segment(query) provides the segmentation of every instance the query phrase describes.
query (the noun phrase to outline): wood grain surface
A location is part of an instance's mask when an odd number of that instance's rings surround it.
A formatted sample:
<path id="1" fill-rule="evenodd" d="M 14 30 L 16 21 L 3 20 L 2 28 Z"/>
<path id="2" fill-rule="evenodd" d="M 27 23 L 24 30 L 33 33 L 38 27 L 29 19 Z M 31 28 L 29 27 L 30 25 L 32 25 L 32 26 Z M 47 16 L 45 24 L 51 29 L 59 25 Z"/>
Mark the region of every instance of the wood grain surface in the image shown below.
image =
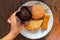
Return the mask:
<path id="1" fill-rule="evenodd" d="M 32 1 L 30 0 L 0 0 L 0 38 L 2 38 L 6 35 L 7 35 L 10 29 L 10 25 L 7 23 L 7 19 L 11 16 L 11 14 L 19 8 L 19 6 L 20 6 L 24 3 L 28 1 Z M 53 13 L 54 19 L 53 27 L 49 34 L 46 36 L 40 39 L 36 39 L 39 40 L 60 40 L 60 0 L 39 0 L 37 1 L 41 1 L 47 4 L 51 9 Z M 24 37 L 20 34 L 14 39 L 17 40 L 30 40 L 32 39 L 28 39 Z"/>

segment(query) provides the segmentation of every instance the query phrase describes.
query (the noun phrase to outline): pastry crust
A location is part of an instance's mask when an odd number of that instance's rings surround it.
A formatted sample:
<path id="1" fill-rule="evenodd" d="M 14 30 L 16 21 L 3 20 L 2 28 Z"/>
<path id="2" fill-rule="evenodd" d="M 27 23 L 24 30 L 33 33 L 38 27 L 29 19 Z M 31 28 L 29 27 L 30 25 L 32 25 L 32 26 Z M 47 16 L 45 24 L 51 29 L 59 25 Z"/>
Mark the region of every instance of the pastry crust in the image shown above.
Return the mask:
<path id="1" fill-rule="evenodd" d="M 48 23 L 50 16 L 51 15 L 45 14 L 42 26 L 43 31 L 44 30 L 48 28 Z"/>
<path id="2" fill-rule="evenodd" d="M 43 19 L 39 19 L 41 20 L 30 20 L 25 26 L 26 29 L 32 31 L 38 30 L 40 28 L 43 21 Z"/>

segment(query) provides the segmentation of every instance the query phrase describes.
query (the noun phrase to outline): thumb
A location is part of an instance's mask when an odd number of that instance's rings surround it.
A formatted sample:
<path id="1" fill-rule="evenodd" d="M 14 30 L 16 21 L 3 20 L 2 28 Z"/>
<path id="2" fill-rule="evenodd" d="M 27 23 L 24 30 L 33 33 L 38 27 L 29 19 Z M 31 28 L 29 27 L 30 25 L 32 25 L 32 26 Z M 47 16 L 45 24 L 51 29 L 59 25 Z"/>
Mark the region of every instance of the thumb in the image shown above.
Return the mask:
<path id="1" fill-rule="evenodd" d="M 11 19 L 10 18 L 6 21 L 9 23 L 11 23 Z"/>

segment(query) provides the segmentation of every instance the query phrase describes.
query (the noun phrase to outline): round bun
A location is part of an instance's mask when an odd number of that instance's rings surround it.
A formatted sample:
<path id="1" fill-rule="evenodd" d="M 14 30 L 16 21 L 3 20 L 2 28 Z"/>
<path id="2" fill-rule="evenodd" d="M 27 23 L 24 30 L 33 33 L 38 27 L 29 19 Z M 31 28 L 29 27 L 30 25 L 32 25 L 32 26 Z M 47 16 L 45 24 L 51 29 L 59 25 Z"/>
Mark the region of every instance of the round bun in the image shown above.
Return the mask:
<path id="1" fill-rule="evenodd" d="M 26 25 L 25 23 L 25 28 L 30 31 L 34 31 L 39 29 L 40 28 L 43 21 L 43 19 L 39 20 L 30 20 Z"/>
<path id="2" fill-rule="evenodd" d="M 34 4 L 32 7 L 32 18 L 35 19 L 39 19 L 43 17 L 45 13 L 45 11 L 43 7 L 41 6 L 43 5 L 38 4 Z"/>

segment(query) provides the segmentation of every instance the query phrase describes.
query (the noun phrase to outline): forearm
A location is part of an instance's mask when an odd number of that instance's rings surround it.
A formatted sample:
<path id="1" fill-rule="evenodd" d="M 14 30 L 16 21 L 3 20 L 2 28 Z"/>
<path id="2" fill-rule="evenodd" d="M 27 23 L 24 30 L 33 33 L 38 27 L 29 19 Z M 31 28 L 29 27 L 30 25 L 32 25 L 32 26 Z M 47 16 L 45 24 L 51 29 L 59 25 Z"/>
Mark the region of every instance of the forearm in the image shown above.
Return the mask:
<path id="1" fill-rule="evenodd" d="M 20 30 L 11 30 L 6 36 L 1 39 L 2 40 L 12 40 L 19 34 Z"/>
<path id="2" fill-rule="evenodd" d="M 15 33 L 11 31 L 12 32 L 10 32 L 3 38 L 0 40 L 12 40 L 18 35 L 16 34 Z"/>

